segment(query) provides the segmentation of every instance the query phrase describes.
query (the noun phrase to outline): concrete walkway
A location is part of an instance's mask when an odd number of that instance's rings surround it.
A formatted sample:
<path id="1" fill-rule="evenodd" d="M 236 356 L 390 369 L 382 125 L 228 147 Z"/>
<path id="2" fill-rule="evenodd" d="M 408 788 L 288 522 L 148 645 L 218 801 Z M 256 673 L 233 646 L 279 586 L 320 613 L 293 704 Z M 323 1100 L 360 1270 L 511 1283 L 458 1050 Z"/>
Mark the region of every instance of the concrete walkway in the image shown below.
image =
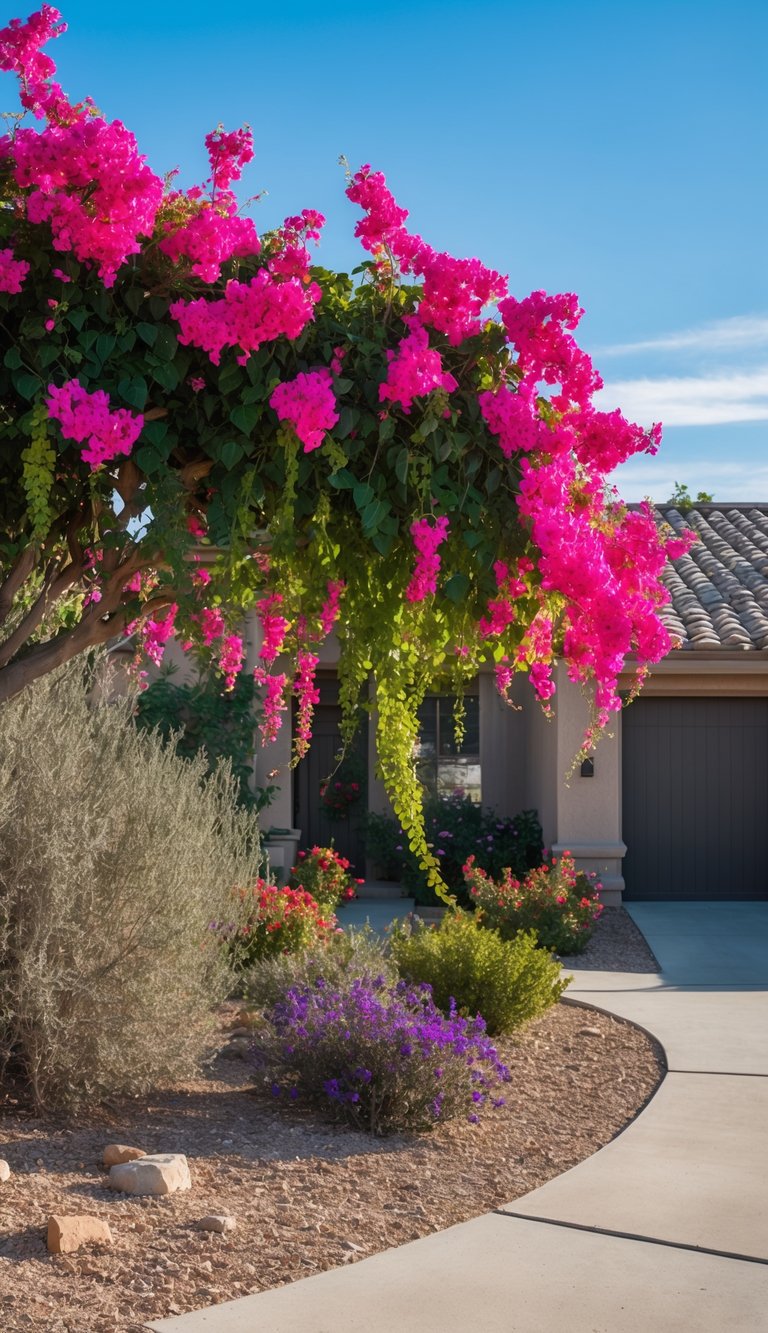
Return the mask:
<path id="1" fill-rule="evenodd" d="M 575 1168 L 496 1212 L 361 1262 L 258 1295 L 148 1326 L 163 1333 L 335 1333 L 341 1327 L 374 1333 L 546 1333 L 559 1328 L 584 1333 L 765 1333 L 768 1319 L 768 904 L 651 904 L 630 909 L 663 967 L 661 975 L 578 971 L 568 993 L 572 998 L 633 1020 L 654 1033 L 665 1046 L 670 1072 L 646 1109 L 618 1138 Z"/>

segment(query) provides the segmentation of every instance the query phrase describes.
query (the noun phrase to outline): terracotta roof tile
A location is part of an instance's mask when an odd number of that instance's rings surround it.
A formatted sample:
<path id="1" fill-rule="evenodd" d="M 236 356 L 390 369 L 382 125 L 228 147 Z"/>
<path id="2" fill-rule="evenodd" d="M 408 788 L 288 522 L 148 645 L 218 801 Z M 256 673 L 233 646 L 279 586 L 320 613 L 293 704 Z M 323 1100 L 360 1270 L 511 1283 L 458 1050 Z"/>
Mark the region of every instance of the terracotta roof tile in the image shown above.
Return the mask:
<path id="1" fill-rule="evenodd" d="M 671 506 L 658 506 L 656 513 L 659 522 L 667 522 L 676 532 L 691 527 L 700 537 L 687 555 L 667 564 L 662 577 L 672 600 L 660 613 L 669 632 L 678 639 L 682 650 L 699 651 L 723 649 L 741 653 L 745 651 L 768 651 L 768 504 L 696 505 L 684 515 Z"/>

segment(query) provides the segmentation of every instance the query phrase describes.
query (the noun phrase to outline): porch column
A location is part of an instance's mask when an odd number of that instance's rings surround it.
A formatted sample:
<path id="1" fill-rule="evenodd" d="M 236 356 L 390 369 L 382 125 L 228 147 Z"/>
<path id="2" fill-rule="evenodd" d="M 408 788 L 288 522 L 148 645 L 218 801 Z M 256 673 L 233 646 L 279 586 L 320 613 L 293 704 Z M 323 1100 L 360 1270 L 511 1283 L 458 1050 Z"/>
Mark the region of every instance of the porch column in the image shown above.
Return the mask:
<path id="1" fill-rule="evenodd" d="M 588 703 L 580 687 L 569 681 L 564 665 L 559 664 L 556 670 L 557 693 L 553 702 L 555 715 L 549 723 L 534 703 L 529 703 L 529 765 L 531 798 L 529 803 L 539 809 L 546 845 L 558 856 L 567 850 L 573 854 L 577 869 L 597 873 L 603 885 L 602 901 L 607 905 L 620 905 L 624 886 L 621 862 L 627 850 L 621 836 L 621 716 L 615 714 L 594 752 L 592 776 L 582 776 L 579 765 L 573 770 L 574 756 L 578 753 L 589 719 Z"/>

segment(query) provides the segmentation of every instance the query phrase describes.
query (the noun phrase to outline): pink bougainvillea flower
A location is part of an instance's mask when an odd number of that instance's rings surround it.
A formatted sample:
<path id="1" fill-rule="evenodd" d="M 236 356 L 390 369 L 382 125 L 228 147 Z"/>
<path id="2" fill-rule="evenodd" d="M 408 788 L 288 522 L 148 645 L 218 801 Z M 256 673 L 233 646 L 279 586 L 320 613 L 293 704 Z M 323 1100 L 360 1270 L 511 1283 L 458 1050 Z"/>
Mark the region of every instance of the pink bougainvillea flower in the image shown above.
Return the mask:
<path id="1" fill-rule="evenodd" d="M 297 278 L 277 281 L 265 269 L 261 269 L 247 284 L 232 280 L 228 282 L 222 299 L 210 300 L 202 297 L 191 301 L 178 300 L 170 306 L 170 314 L 180 325 L 179 343 L 198 347 L 206 352 L 213 364 L 218 365 L 225 347 L 242 348 L 245 359 L 263 344 L 284 337 L 290 340 L 297 339 L 314 316 L 314 307 L 321 297 L 321 290 L 314 282 L 306 286 Z"/>
<path id="2" fill-rule="evenodd" d="M 440 569 L 440 557 L 437 553 L 438 548 L 448 535 L 449 519 L 444 516 L 436 519 L 434 523 L 427 519 L 414 520 L 410 530 L 417 553 L 416 565 L 405 594 L 407 600 L 411 602 L 419 602 L 424 600 L 426 596 L 436 591 L 438 574 Z"/>
<path id="3" fill-rule="evenodd" d="M 339 420 L 330 369 L 323 368 L 315 371 L 301 372 L 292 381 L 284 381 L 275 388 L 269 401 L 281 421 L 288 422 L 304 445 L 305 452 L 309 452 L 321 446 L 326 434 Z"/>
<path id="4" fill-rule="evenodd" d="M 93 470 L 121 455 L 128 455 L 143 429 L 144 419 L 141 415 L 135 416 L 126 409 L 110 410 L 109 394 L 101 390 L 90 393 L 83 388 L 75 378 L 58 388 L 49 384 L 46 403 L 50 417 L 59 421 L 63 437 L 87 446 L 81 450 L 81 456 Z"/>
<path id="5" fill-rule="evenodd" d="M 30 269 L 29 263 L 21 259 L 16 259 L 12 248 L 5 248 L 0 251 L 0 292 L 11 294 L 16 294 L 20 293 L 22 285 Z"/>
<path id="6" fill-rule="evenodd" d="M 380 400 L 400 405 L 405 413 L 409 415 L 414 398 L 426 395 L 438 388 L 449 394 L 458 387 L 456 379 L 449 373 L 444 371 L 440 354 L 436 349 L 430 349 L 427 331 L 415 319 L 407 317 L 404 321 L 409 328 L 409 332 L 401 341 L 396 351 L 387 350 L 387 357 L 389 362 L 386 379 L 379 389 Z"/>

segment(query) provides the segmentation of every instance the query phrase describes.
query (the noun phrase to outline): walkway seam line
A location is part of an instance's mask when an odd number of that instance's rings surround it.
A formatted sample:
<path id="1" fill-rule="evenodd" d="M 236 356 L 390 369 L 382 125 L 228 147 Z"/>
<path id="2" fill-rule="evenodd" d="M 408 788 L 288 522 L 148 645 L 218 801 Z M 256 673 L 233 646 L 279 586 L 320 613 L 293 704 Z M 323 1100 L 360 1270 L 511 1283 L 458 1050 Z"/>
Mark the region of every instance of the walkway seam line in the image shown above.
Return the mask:
<path id="1" fill-rule="evenodd" d="M 768 1073 L 745 1071 L 713 1070 L 687 1069 L 681 1069 L 667 1068 L 667 1074 L 671 1074 L 705 1076 L 718 1076 L 734 1078 L 748 1077 L 761 1078 L 768 1078 Z"/>
<path id="2" fill-rule="evenodd" d="M 676 1242 L 646 1235 L 579 1223 L 498 1209 L 493 1209 L 493 1215 L 511 1218 L 606 1236 L 625 1239 L 717 1257 L 768 1266 L 768 1259 L 736 1252 L 731 1252 L 683 1242 Z"/>

